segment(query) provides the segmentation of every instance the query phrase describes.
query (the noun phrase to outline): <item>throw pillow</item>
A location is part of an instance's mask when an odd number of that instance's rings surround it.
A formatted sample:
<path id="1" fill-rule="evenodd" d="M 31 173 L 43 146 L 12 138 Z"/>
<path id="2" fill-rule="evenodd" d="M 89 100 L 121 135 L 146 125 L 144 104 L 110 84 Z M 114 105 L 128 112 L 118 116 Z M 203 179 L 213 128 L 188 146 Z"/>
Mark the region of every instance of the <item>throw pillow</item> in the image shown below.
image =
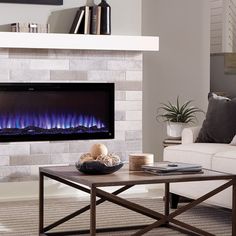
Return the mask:
<path id="1" fill-rule="evenodd" d="M 196 142 L 203 143 L 230 143 L 236 133 L 236 98 L 231 99 L 214 94 L 209 97 L 209 101 L 207 113 L 198 137 Z"/>
<path id="2" fill-rule="evenodd" d="M 236 146 L 236 134 L 233 138 L 233 139 L 230 144 L 230 145 L 235 146 Z"/>

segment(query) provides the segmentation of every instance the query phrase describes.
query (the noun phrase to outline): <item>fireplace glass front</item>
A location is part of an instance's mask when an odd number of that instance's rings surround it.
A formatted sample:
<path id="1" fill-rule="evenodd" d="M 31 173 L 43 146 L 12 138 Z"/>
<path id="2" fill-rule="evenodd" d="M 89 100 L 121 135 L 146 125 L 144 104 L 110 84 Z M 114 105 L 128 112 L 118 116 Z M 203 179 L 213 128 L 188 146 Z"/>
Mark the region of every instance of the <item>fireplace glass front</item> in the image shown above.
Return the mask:
<path id="1" fill-rule="evenodd" d="M 114 138 L 114 83 L 0 83 L 0 142 L 19 141 L 61 140 L 90 139 L 109 139 Z"/>

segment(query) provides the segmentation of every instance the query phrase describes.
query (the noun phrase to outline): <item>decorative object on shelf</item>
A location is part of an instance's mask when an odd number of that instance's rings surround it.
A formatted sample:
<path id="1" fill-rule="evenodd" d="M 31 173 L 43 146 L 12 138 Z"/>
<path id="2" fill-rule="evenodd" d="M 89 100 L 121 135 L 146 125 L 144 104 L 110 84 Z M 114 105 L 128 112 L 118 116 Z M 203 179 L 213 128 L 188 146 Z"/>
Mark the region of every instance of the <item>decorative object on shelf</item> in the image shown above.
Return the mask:
<path id="1" fill-rule="evenodd" d="M 18 3 L 31 4 L 35 4 L 50 5 L 63 5 L 63 0 L 0 0 L 0 3 L 13 3 L 20 4 Z"/>
<path id="2" fill-rule="evenodd" d="M 49 33 L 50 31 L 50 25 L 48 24 L 29 23 L 12 23 L 11 26 L 11 31 L 14 32 L 20 32 L 37 33 Z"/>
<path id="3" fill-rule="evenodd" d="M 85 162 L 94 161 L 94 159 L 91 154 L 92 153 L 85 153 L 81 155 L 80 158 L 79 162 L 81 163 L 81 164 Z"/>
<path id="4" fill-rule="evenodd" d="M 130 154 L 129 157 L 129 170 L 132 171 L 141 171 L 142 169 L 142 165 L 146 165 L 151 164 L 154 162 L 154 155 L 149 153 L 141 153 L 139 154 Z"/>
<path id="5" fill-rule="evenodd" d="M 104 144 L 99 143 L 92 145 L 92 146 L 89 153 L 85 153 L 81 155 L 79 160 L 75 165 L 78 170 L 83 173 L 88 174 L 107 174 L 112 173 L 118 170 L 122 167 L 124 163 L 122 162 L 121 161 L 119 156 L 114 154 L 108 153 L 108 149 L 107 148 Z"/>
<path id="6" fill-rule="evenodd" d="M 105 35 L 110 35 L 111 33 L 111 9 L 110 5 L 105 1 L 107 0 L 102 0 L 100 4 L 98 6 L 102 7 L 101 8 L 101 25 L 100 34 Z"/>
<path id="7" fill-rule="evenodd" d="M 160 118 L 167 122 L 167 135 L 169 138 L 180 139 L 181 137 L 182 131 L 185 126 L 189 123 L 193 123 L 197 120 L 195 114 L 199 112 L 204 112 L 200 109 L 196 107 L 190 105 L 192 101 L 192 100 L 185 102 L 182 106 L 179 102 L 179 97 L 177 97 L 177 101 L 175 106 L 170 102 L 166 103 L 162 103 L 157 112 L 157 120 L 159 121 Z"/>

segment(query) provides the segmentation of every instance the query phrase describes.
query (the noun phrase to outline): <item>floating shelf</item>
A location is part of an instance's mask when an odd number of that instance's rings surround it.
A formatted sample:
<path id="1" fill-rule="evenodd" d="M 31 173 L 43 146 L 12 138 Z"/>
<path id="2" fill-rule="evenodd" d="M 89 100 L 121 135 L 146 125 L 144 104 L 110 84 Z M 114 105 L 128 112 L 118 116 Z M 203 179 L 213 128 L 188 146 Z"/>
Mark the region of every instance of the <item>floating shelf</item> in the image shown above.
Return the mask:
<path id="1" fill-rule="evenodd" d="M 43 33 L 26 33 L 4 32 L 0 32 L 0 48 L 24 48 L 47 49 L 71 49 L 94 50 L 104 50 L 137 51 L 159 51 L 159 37 L 144 36 L 108 35 L 91 35 L 65 34 Z"/>

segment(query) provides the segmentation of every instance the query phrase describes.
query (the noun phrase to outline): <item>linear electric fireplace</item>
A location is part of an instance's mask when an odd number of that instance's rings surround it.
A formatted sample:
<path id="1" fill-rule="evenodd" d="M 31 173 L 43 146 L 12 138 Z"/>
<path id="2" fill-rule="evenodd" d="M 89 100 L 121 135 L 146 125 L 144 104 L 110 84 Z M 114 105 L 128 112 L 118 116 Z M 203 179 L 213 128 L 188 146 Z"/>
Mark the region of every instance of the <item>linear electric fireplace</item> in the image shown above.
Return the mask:
<path id="1" fill-rule="evenodd" d="M 8 141 L 29 141 L 52 140 L 97 139 L 109 139 L 114 138 L 114 83 L 0 83 L 0 142 Z"/>

